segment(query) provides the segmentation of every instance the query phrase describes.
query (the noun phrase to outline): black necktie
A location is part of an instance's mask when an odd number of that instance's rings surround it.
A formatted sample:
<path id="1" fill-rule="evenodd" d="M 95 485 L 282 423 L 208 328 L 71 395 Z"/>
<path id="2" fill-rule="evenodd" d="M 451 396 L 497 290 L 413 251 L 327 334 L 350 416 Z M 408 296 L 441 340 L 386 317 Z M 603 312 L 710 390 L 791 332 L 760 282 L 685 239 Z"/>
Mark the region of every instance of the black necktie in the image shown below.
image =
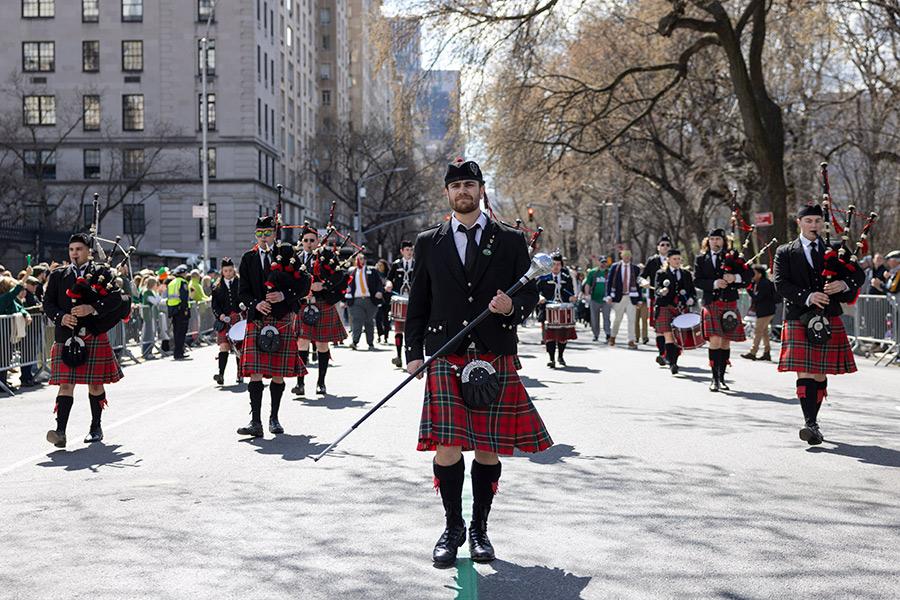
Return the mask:
<path id="1" fill-rule="evenodd" d="M 263 251 L 264 273 L 268 274 L 267 273 L 269 272 L 271 265 L 271 261 L 269 252 L 265 251 L 264 253 Z"/>
<path id="2" fill-rule="evenodd" d="M 820 241 L 816 240 L 811 243 L 811 254 L 813 261 L 814 268 L 817 273 L 821 273 L 824 268 L 824 260 L 822 250 L 819 242 Z"/>
<path id="3" fill-rule="evenodd" d="M 464 232 L 467 237 L 467 242 L 465 252 L 465 259 L 464 266 L 467 273 L 471 273 L 474 267 L 477 255 L 477 249 L 476 234 L 480 228 L 480 224 L 477 224 L 470 229 L 466 229 L 464 225 L 460 224 L 458 227 L 458 231 Z"/>

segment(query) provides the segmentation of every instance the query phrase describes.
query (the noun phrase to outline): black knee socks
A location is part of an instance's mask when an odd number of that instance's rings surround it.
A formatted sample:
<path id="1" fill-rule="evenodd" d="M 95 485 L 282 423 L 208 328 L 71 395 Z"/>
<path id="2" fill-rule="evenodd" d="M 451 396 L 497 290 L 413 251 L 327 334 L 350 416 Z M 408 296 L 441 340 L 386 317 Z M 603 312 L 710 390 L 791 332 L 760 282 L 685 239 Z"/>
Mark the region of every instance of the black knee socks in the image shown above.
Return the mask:
<path id="1" fill-rule="evenodd" d="M 330 357 L 330 351 L 321 352 L 321 350 L 318 354 L 318 385 L 324 385 Z"/>
<path id="2" fill-rule="evenodd" d="M 456 464 L 449 466 L 441 466 L 433 462 L 434 486 L 439 490 L 445 510 L 445 516 L 447 520 L 447 525 L 456 524 L 460 525 L 464 524 L 462 517 L 462 490 L 465 477 L 465 466 L 464 459 L 462 456 Z"/>
<path id="3" fill-rule="evenodd" d="M 264 386 L 263 381 L 251 381 L 248 385 L 248 390 L 250 398 L 251 414 L 251 420 L 254 422 L 261 422 L 261 408 Z"/>
<path id="4" fill-rule="evenodd" d="M 558 342 L 557 346 L 558 354 L 559 359 L 563 359 L 563 354 L 566 348 L 566 343 L 564 342 Z"/>
<path id="5" fill-rule="evenodd" d="M 309 364 L 310 353 L 310 349 L 300 351 L 300 355 L 303 362 L 305 366 Z M 298 377 L 298 384 L 302 384 L 306 376 L 302 375 Z"/>
<path id="6" fill-rule="evenodd" d="M 73 404 L 73 396 L 58 396 L 56 399 L 56 404 L 55 409 L 57 425 L 56 430 L 59 433 L 63 434 L 65 433 L 69 417 Z"/>
<path id="7" fill-rule="evenodd" d="M 818 411 L 818 394 L 819 384 L 813 378 L 798 378 L 796 382 L 797 392 L 804 418 L 807 424 L 815 423 Z"/>
<path id="8" fill-rule="evenodd" d="M 88 394 L 92 417 L 91 424 L 91 428 L 101 427 L 101 417 L 103 409 L 107 404 L 105 392 L 98 395 Z"/>
<path id="9" fill-rule="evenodd" d="M 813 420 L 817 421 L 817 416 L 827 394 L 827 379 L 823 381 L 816 381 L 816 390 L 815 403 L 813 407 Z"/>
<path id="10" fill-rule="evenodd" d="M 718 380 L 718 356 L 719 350 L 709 348 L 708 353 L 709 363 L 714 379 Z"/>
<path id="11" fill-rule="evenodd" d="M 719 370 L 719 377 L 720 381 L 724 381 L 725 373 L 728 363 L 730 359 L 730 348 L 728 349 L 720 349 L 719 352 L 720 357 Z"/>
<path id="12" fill-rule="evenodd" d="M 665 356 L 666 354 L 668 344 L 666 344 L 665 340 L 665 336 L 657 335 L 655 339 L 656 340 L 656 344 L 658 351 L 661 356 Z"/>
<path id="13" fill-rule="evenodd" d="M 494 465 L 486 465 L 473 460 L 471 472 L 473 495 L 473 521 L 477 521 L 486 520 L 491 506 L 492 500 L 497 491 L 501 472 L 501 462 Z"/>
<path id="14" fill-rule="evenodd" d="M 223 377 L 226 367 L 229 353 L 226 351 L 220 351 L 218 354 L 218 363 L 219 375 Z"/>
<path id="15" fill-rule="evenodd" d="M 551 361 L 555 361 L 556 355 L 556 342 L 546 342 L 546 350 L 549 356 Z"/>
<path id="16" fill-rule="evenodd" d="M 673 343 L 665 343 L 664 348 L 665 356 L 668 363 L 672 365 L 677 365 L 677 362 L 679 354 L 679 349 L 677 345 Z"/>
<path id="17" fill-rule="evenodd" d="M 278 420 L 278 414 L 283 393 L 285 389 L 286 385 L 284 382 L 280 383 L 271 382 L 269 386 L 271 401 L 271 412 L 270 419 Z"/>

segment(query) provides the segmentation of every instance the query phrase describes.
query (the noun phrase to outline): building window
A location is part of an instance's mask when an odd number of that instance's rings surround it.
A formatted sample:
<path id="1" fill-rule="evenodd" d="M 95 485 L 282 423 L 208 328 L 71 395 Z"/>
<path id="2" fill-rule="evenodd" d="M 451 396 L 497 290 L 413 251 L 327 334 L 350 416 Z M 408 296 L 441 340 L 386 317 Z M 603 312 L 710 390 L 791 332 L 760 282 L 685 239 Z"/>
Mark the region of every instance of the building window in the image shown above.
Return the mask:
<path id="1" fill-rule="evenodd" d="M 321 99 L 322 97 L 322 105 L 325 106 L 330 106 L 331 104 L 331 90 L 324 90 L 323 89 Z"/>
<path id="2" fill-rule="evenodd" d="M 101 157 L 101 153 L 100 149 L 83 149 L 83 175 L 84 179 L 100 179 Z"/>
<path id="3" fill-rule="evenodd" d="M 123 233 L 126 235 L 141 235 L 145 233 L 146 225 L 144 208 L 144 204 L 123 204 Z"/>
<path id="4" fill-rule="evenodd" d="M 319 16 L 320 24 L 327 25 L 331 23 L 331 8 L 321 8 L 319 12 Z"/>
<path id="5" fill-rule="evenodd" d="M 327 63 L 323 63 L 325 64 L 320 64 L 319 73 L 320 79 L 325 80 L 331 80 L 331 64 Z"/>
<path id="6" fill-rule="evenodd" d="M 39 179 L 56 180 L 56 160 L 55 151 L 48 149 L 41 150 L 27 150 L 23 152 L 24 172 L 25 177 Z"/>
<path id="7" fill-rule="evenodd" d="M 122 0 L 121 9 L 122 7 L 122 22 L 143 22 L 143 0 Z"/>
<path id="8" fill-rule="evenodd" d="M 100 41 L 82 41 L 83 67 L 83 72 L 99 72 L 100 68 Z"/>
<path id="9" fill-rule="evenodd" d="M 208 113 L 207 128 L 210 132 L 216 129 L 216 93 L 207 93 L 207 109 Z M 198 108 L 199 114 L 198 129 L 202 130 L 204 116 L 203 111 L 202 94 L 198 96 Z"/>
<path id="10" fill-rule="evenodd" d="M 210 76 L 215 75 L 216 60 L 215 49 L 215 39 L 208 39 L 207 46 L 207 75 Z M 203 44 L 202 39 L 198 41 L 198 74 L 202 74 L 203 68 Z"/>
<path id="11" fill-rule="evenodd" d="M 331 43 L 330 42 L 330 35 L 323 35 L 322 38 L 322 49 L 325 50 L 330 50 Z"/>
<path id="12" fill-rule="evenodd" d="M 140 40 L 126 40 L 122 42 L 122 71 L 127 72 L 139 72 L 143 70 L 143 42 Z"/>
<path id="13" fill-rule="evenodd" d="M 141 93 L 131 95 L 122 95 L 122 112 L 123 130 L 128 131 L 144 131 L 144 97 Z"/>
<path id="14" fill-rule="evenodd" d="M 293 29 L 288 25 L 285 30 L 285 43 L 288 48 L 293 48 Z"/>
<path id="15" fill-rule="evenodd" d="M 47 126 L 52 126 L 56 124 L 56 113 L 55 96 L 49 95 L 33 95 L 24 97 L 23 105 L 24 111 L 24 125 Z"/>
<path id="16" fill-rule="evenodd" d="M 83 127 L 84 131 L 96 131 L 100 130 L 101 124 L 101 116 L 100 95 L 85 95 L 83 98 Z"/>
<path id="17" fill-rule="evenodd" d="M 51 18 L 55 16 L 55 0 L 22 0 L 22 18 Z"/>
<path id="18" fill-rule="evenodd" d="M 207 147 L 208 165 L 208 177 L 211 179 L 216 178 L 216 165 L 217 157 L 216 148 L 212 147 Z M 202 147 L 198 148 L 199 166 L 199 176 L 202 180 L 203 173 L 202 172 L 203 168 L 202 161 L 203 154 Z"/>
<path id="19" fill-rule="evenodd" d="M 212 14 L 214 16 L 213 5 L 213 0 L 198 0 L 198 21 L 206 22 Z M 213 21 L 215 21 L 214 17 Z"/>
<path id="20" fill-rule="evenodd" d="M 23 66 L 22 68 L 24 72 L 53 72 L 55 69 L 55 42 L 23 42 L 22 47 Z"/>
<path id="21" fill-rule="evenodd" d="M 85 23 L 99 22 L 99 0 L 82 0 L 82 21 Z"/>
<path id="22" fill-rule="evenodd" d="M 215 203 L 208 203 L 208 216 L 210 237 L 211 241 L 217 238 L 217 212 Z M 199 236 L 202 241 L 203 238 L 203 220 L 198 218 L 199 232 Z"/>
<path id="23" fill-rule="evenodd" d="M 134 179 L 140 176 L 144 168 L 144 150 L 140 148 L 123 149 L 123 157 L 122 174 L 124 178 Z"/>
<path id="24" fill-rule="evenodd" d="M 94 214 L 94 210 L 92 204 L 82 204 L 82 223 L 81 228 L 86 231 L 90 229 L 93 224 Z"/>
<path id="25" fill-rule="evenodd" d="M 258 135 L 262 135 L 262 110 L 261 99 L 257 98 L 257 111 L 258 131 Z"/>

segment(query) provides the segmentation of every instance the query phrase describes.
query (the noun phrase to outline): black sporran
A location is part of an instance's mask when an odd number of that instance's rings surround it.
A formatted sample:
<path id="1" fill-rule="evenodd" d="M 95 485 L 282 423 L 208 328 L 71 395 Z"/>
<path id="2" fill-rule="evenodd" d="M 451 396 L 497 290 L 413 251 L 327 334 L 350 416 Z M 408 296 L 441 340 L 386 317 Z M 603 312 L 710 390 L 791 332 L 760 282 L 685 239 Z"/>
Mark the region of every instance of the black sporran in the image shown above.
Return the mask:
<path id="1" fill-rule="evenodd" d="M 482 360 L 472 360 L 463 367 L 461 373 L 461 392 L 464 403 L 471 408 L 484 408 L 490 406 L 498 400 L 500 392 L 500 384 L 497 372 L 490 363 Z"/>
<path id="2" fill-rule="evenodd" d="M 217 332 L 221 332 L 225 330 L 228 326 L 230 322 L 226 322 L 219 319 L 217 319 L 214 323 L 213 329 Z"/>
<path id="3" fill-rule="evenodd" d="M 281 344 L 281 335 L 277 328 L 271 325 L 267 325 L 259 331 L 257 342 L 257 346 L 260 351 L 266 353 L 273 353 L 279 351 Z"/>
<path id="4" fill-rule="evenodd" d="M 807 340 L 810 344 L 819 346 L 827 344 L 831 337 L 832 333 L 831 323 L 827 316 L 821 312 L 815 310 L 811 310 L 802 314 L 800 319 L 806 328 L 806 336 Z"/>
<path id="5" fill-rule="evenodd" d="M 740 322 L 736 311 L 732 310 L 727 310 L 722 315 L 720 321 L 721 326 L 724 332 L 730 333 L 736 330 Z"/>
<path id="6" fill-rule="evenodd" d="M 63 363 L 73 370 L 86 363 L 88 356 L 86 345 L 83 339 L 76 335 L 72 335 L 63 345 L 62 356 L 61 356 Z"/>
<path id="7" fill-rule="evenodd" d="M 301 319 L 305 325 L 313 326 L 317 324 L 321 315 L 321 311 L 317 306 L 310 304 L 304 308 L 301 314 Z"/>

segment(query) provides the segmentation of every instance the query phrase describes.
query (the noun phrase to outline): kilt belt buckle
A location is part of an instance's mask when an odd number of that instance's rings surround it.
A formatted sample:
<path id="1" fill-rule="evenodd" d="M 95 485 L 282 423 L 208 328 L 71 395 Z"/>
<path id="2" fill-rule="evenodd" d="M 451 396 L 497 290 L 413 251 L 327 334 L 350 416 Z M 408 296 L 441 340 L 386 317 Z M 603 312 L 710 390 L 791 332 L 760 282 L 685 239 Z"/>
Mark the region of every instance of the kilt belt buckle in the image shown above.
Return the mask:
<path id="1" fill-rule="evenodd" d="M 465 364 L 460 373 L 462 399 L 469 408 L 485 408 L 496 402 L 499 396 L 500 388 L 499 378 L 495 369 L 491 363 L 478 359 L 474 359 Z"/>
<path id="2" fill-rule="evenodd" d="M 730 333 L 737 329 L 739 322 L 736 310 L 726 310 L 721 316 L 720 323 L 723 331 Z"/>
<path id="3" fill-rule="evenodd" d="M 281 341 L 280 331 L 272 325 L 267 325 L 259 331 L 257 343 L 258 348 L 263 352 L 268 353 L 274 353 L 280 349 Z"/>

